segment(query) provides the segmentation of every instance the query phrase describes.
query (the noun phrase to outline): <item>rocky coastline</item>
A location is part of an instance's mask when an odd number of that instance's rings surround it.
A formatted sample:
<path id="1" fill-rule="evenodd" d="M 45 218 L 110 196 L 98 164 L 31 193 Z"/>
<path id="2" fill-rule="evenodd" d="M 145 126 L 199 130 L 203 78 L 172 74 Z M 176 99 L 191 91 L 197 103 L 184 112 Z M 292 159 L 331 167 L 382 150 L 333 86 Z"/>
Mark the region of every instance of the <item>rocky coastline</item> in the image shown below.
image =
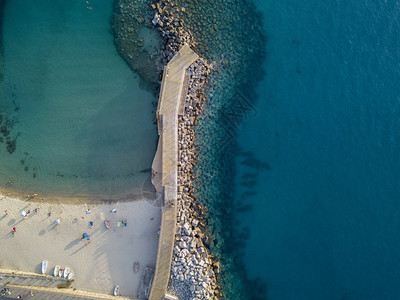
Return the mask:
<path id="1" fill-rule="evenodd" d="M 212 157 L 216 162 L 220 159 L 212 155 L 215 143 L 207 143 L 206 147 L 197 139 L 198 127 L 204 127 L 204 122 L 209 123 L 208 127 L 222 127 L 218 122 L 218 112 L 229 104 L 229 100 L 238 88 L 243 80 L 247 80 L 250 67 L 253 75 L 252 79 L 255 83 L 262 75 L 261 68 L 254 68 L 254 64 L 259 64 L 258 57 L 264 57 L 263 51 L 265 40 L 261 32 L 261 22 L 257 14 L 251 15 L 252 8 L 235 5 L 224 13 L 224 9 L 230 5 L 229 1 L 215 1 L 209 4 L 199 5 L 192 1 L 152 0 L 150 6 L 148 0 L 138 0 L 134 6 L 127 0 L 116 0 L 117 13 L 113 20 L 121 25 L 115 41 L 118 50 L 142 79 L 157 78 L 157 87 L 161 83 L 163 69 L 185 42 L 201 56 L 210 60 L 210 65 L 203 59 L 198 61 L 189 68 L 191 73 L 184 116 L 179 119 L 179 159 L 178 174 L 179 185 L 177 226 L 179 230 L 176 239 L 169 289 L 181 299 L 190 299 L 219 298 L 224 296 L 218 284 L 227 283 L 227 289 L 234 291 L 236 297 L 244 296 L 243 289 L 237 283 L 237 278 L 241 276 L 236 270 L 237 264 L 228 260 L 229 268 L 225 260 L 221 265 L 221 269 L 227 276 L 219 277 L 220 267 L 215 257 L 209 254 L 222 255 L 221 250 L 227 249 L 227 242 L 222 239 L 228 235 L 233 241 L 233 235 L 220 232 L 222 220 L 210 220 L 207 211 L 196 198 L 198 191 L 203 189 L 198 187 L 200 179 L 195 177 L 199 172 L 197 161 L 202 161 L 203 157 L 199 158 L 198 147 L 201 143 L 202 155 Z M 135 62 L 142 57 L 139 51 L 145 51 L 142 41 L 135 36 L 140 26 L 158 29 L 162 39 L 158 50 L 151 53 L 149 63 L 156 67 L 151 70 L 134 67 Z M 215 99 L 214 89 L 222 90 L 223 99 Z M 219 216 L 218 208 L 211 206 L 212 200 L 204 202 Z M 226 136 L 225 130 L 215 131 L 211 134 Z M 213 6 L 215 13 L 204 11 L 204 7 Z M 214 101 L 205 107 L 206 100 L 205 94 Z M 244 86 L 251 87 L 253 83 L 245 82 Z M 222 180 L 221 176 L 209 191 Z M 222 18 L 217 18 L 218 14 L 224 14 Z M 227 32 L 234 33 L 231 38 Z M 243 55 L 249 52 L 253 55 Z M 250 99 L 254 97 L 246 94 Z M 216 240 L 220 242 L 217 247 Z"/>
<path id="2" fill-rule="evenodd" d="M 188 85 L 188 92 L 185 98 L 183 115 L 179 117 L 178 138 L 179 142 L 178 149 L 178 173 L 177 224 L 178 232 L 176 236 L 169 288 L 181 299 L 217 299 L 223 296 L 217 281 L 220 273 L 219 262 L 210 254 L 205 245 L 209 237 L 205 234 L 206 230 L 204 220 L 204 209 L 195 198 L 193 183 L 193 168 L 196 162 L 195 135 L 194 127 L 198 117 L 202 112 L 206 100 L 203 95 L 202 89 L 206 83 L 211 68 L 204 59 L 199 59 L 187 69 L 190 75 Z"/>
<path id="3" fill-rule="evenodd" d="M 204 208 L 199 204 L 194 195 L 193 181 L 194 177 L 193 170 L 196 161 L 195 136 L 194 129 L 197 119 L 202 113 L 206 100 L 203 89 L 206 85 L 210 73 L 213 68 L 214 64 L 209 65 L 205 59 L 199 59 L 188 68 L 188 85 L 183 114 L 179 119 L 178 136 L 178 170 L 177 225 L 178 231 L 175 237 L 175 245 L 168 289 L 180 299 L 217 299 L 223 297 L 218 281 L 220 270 L 219 262 L 210 254 L 205 245 L 210 238 L 206 234 L 204 218 Z M 162 37 L 162 44 L 157 56 L 153 52 L 151 56 L 157 71 L 158 84 L 161 84 L 163 68 L 173 57 L 186 42 L 193 49 L 196 45 L 191 34 L 183 28 L 183 21 L 178 17 L 183 8 L 178 8 L 173 1 L 153 1 L 150 7 L 153 11 L 153 16 L 150 20 L 142 19 L 140 15 L 140 9 L 133 7 L 129 1 L 121 0 L 115 4 L 117 11 L 113 18 L 113 25 L 119 27 L 115 40 L 118 50 L 134 71 L 141 68 L 134 63 L 142 54 L 138 54 L 141 42 L 133 35 L 139 31 L 138 24 L 145 26 L 157 28 Z M 155 70 L 143 74 L 143 68 L 138 74 L 144 79 Z"/>
<path id="4" fill-rule="evenodd" d="M 179 117 L 178 128 L 178 171 L 177 222 L 178 232 L 175 237 L 175 244 L 169 284 L 168 289 L 181 299 L 217 299 L 224 297 L 217 282 L 220 271 L 219 262 L 210 254 L 205 245 L 209 238 L 206 234 L 204 219 L 204 209 L 195 198 L 193 184 L 194 175 L 193 170 L 196 161 L 195 136 L 194 129 L 197 119 L 202 113 L 206 100 L 203 90 L 206 84 L 213 65 L 208 64 L 206 60 L 200 58 L 187 69 L 189 75 L 188 88 L 185 99 L 183 115 Z M 157 27 L 163 37 L 163 43 L 161 51 L 160 65 L 166 65 L 186 42 L 193 48 L 195 44 L 192 35 L 183 28 L 183 21 L 178 18 L 178 14 L 183 8 L 174 7 L 174 1 L 154 1 L 151 6 L 154 10 L 154 16 L 151 23 Z"/>

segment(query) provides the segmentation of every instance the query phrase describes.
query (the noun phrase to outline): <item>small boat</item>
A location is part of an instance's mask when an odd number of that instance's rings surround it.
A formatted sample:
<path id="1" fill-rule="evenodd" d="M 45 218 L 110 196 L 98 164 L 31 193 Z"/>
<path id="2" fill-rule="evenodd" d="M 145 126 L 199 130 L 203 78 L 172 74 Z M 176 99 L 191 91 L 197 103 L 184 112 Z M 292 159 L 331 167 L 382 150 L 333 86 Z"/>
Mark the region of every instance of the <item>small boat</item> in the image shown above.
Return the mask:
<path id="1" fill-rule="evenodd" d="M 119 287 L 117 284 L 114 289 L 114 296 L 117 296 L 119 293 Z"/>
<path id="2" fill-rule="evenodd" d="M 107 229 L 110 229 L 111 225 L 111 223 L 109 219 L 106 219 L 104 222 Z"/>
<path id="3" fill-rule="evenodd" d="M 66 267 L 64 270 L 63 276 L 65 277 L 63 278 L 67 278 L 67 277 L 69 273 L 69 267 Z"/>
<path id="4" fill-rule="evenodd" d="M 56 265 L 54 269 L 54 273 L 53 274 L 54 276 L 58 276 L 59 270 L 60 270 L 60 266 Z"/>
<path id="5" fill-rule="evenodd" d="M 67 280 L 71 280 L 73 277 L 74 273 L 71 271 L 68 275 Z"/>
<path id="6" fill-rule="evenodd" d="M 48 262 L 45 260 L 43 260 L 42 265 L 42 274 L 45 274 L 47 270 L 47 268 Z"/>
<path id="7" fill-rule="evenodd" d="M 133 267 L 135 273 L 138 273 L 139 269 L 139 262 L 134 262 Z"/>
<path id="8" fill-rule="evenodd" d="M 65 269 L 60 268 L 59 272 L 58 276 L 59 274 L 59 277 L 62 277 L 63 273 L 63 270 Z"/>

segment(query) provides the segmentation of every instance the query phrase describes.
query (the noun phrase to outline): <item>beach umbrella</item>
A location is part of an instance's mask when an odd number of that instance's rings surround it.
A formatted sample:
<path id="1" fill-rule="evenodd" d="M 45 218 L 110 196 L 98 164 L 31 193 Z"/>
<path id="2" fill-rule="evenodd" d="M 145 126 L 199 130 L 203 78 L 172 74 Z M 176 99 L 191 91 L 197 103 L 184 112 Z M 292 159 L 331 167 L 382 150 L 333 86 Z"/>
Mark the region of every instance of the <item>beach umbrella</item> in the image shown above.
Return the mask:
<path id="1" fill-rule="evenodd" d="M 60 219 L 58 219 L 54 222 L 58 225 L 60 224 Z"/>
<path id="2" fill-rule="evenodd" d="M 27 216 L 26 215 L 26 212 L 24 211 L 22 211 L 20 215 L 23 217 Z"/>
<path id="3" fill-rule="evenodd" d="M 83 233 L 82 236 L 82 238 L 87 238 L 88 236 L 88 234 L 87 233 Z"/>

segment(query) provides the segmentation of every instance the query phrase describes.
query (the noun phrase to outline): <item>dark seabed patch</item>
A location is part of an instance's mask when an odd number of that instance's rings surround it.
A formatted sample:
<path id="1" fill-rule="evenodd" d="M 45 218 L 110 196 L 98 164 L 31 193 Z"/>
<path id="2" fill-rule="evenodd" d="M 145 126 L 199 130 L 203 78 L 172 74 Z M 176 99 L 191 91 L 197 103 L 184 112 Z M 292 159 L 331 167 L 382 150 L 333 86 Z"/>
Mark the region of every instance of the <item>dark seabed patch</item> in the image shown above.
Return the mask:
<path id="1" fill-rule="evenodd" d="M 17 139 L 21 132 L 15 132 L 14 128 L 18 121 L 18 115 L 19 107 L 14 99 L 11 103 L 7 104 L 7 99 L 0 99 L 0 137 L 1 135 L 0 143 L 4 143 L 6 149 L 8 153 L 12 154 L 16 149 Z"/>
<path id="2" fill-rule="evenodd" d="M 159 68 L 157 63 L 159 59 L 159 52 L 161 48 L 161 39 L 156 30 L 152 30 L 151 18 L 152 18 L 150 6 L 148 0 L 135 1 L 135 5 L 127 0 L 115 0 L 113 8 L 113 15 L 111 21 L 112 31 L 114 38 L 114 43 L 120 56 L 124 59 L 133 71 L 138 74 L 140 81 L 140 86 L 154 93 L 159 89 Z M 126 5 L 131 8 L 126 10 Z"/>

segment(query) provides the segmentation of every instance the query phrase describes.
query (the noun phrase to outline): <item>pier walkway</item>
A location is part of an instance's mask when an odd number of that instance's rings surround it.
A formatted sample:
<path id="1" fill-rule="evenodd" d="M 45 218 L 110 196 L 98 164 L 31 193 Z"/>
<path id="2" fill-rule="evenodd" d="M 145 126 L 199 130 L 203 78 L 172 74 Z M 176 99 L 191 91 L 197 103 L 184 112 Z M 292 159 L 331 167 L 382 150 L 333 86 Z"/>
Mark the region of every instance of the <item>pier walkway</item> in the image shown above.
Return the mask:
<path id="1" fill-rule="evenodd" d="M 198 55 L 187 45 L 185 44 L 167 65 L 164 69 L 157 112 L 157 120 L 159 139 L 157 151 L 153 162 L 152 171 L 152 180 L 157 192 L 162 199 L 162 215 L 157 256 L 156 267 L 149 299 L 154 300 L 164 299 L 167 292 L 168 281 L 169 282 L 173 251 L 175 241 L 177 205 L 176 206 L 177 192 L 178 141 L 178 117 L 180 110 L 182 100 L 184 100 L 187 87 L 186 71 L 190 65 L 198 59 Z"/>

